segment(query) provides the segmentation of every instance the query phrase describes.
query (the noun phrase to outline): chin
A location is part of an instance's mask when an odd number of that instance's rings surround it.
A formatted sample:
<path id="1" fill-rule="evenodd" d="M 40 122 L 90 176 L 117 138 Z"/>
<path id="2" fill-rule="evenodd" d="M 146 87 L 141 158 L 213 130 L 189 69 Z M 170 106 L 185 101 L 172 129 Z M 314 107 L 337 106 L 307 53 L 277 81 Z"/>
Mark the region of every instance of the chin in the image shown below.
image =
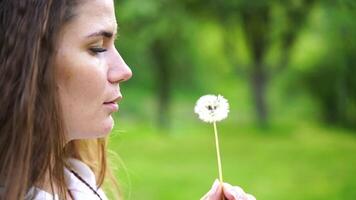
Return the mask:
<path id="1" fill-rule="evenodd" d="M 76 134 L 69 134 L 69 136 L 68 141 L 80 139 L 92 139 L 103 138 L 107 136 L 112 130 L 114 126 L 114 121 L 112 117 L 110 116 L 101 122 L 95 121 L 97 122 L 88 122 L 87 125 L 86 129 L 81 129 L 71 132 Z M 89 126 L 91 125 L 97 125 L 95 126 Z"/>
<path id="2" fill-rule="evenodd" d="M 114 126 L 114 121 L 111 115 L 110 117 L 109 115 L 108 119 L 105 120 L 103 124 L 102 132 L 100 133 L 102 133 L 101 137 L 106 137 L 112 130 Z"/>

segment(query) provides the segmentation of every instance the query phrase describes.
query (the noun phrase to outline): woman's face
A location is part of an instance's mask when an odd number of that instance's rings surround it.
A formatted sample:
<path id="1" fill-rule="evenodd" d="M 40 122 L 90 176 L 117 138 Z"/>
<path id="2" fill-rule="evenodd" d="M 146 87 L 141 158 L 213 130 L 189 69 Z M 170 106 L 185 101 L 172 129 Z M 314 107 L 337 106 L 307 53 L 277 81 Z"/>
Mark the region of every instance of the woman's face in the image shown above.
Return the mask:
<path id="1" fill-rule="evenodd" d="M 117 26 L 114 10 L 113 0 L 90 0 L 78 5 L 73 19 L 65 25 L 61 32 L 61 36 L 58 46 L 58 52 L 55 59 L 55 66 L 58 72 L 57 75 L 60 101 L 63 111 L 65 127 L 68 133 L 68 140 L 104 137 L 112 130 L 114 123 L 111 114 L 119 109 L 117 103 L 122 97 L 120 90 L 119 83 L 129 79 L 132 75 L 131 71 L 124 61 L 115 47 L 114 42 L 116 34 Z"/>

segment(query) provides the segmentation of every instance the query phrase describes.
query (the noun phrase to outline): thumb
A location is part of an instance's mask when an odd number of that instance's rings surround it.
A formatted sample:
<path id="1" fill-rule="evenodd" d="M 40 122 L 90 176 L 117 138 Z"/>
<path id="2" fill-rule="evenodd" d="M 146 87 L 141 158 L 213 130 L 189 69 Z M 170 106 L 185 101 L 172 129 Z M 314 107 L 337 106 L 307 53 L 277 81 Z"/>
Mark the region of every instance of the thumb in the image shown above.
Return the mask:
<path id="1" fill-rule="evenodd" d="M 209 191 L 205 196 L 200 199 L 201 200 L 221 200 L 222 190 L 222 186 L 218 180 L 216 179 L 214 182 L 214 183 Z"/>

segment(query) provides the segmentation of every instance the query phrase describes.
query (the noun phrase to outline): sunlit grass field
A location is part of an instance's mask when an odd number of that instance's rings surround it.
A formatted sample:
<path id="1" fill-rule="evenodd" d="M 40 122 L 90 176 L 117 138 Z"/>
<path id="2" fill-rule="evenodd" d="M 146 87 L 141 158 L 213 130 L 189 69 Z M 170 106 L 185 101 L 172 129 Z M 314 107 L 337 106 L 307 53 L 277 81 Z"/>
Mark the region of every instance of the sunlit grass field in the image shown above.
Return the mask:
<path id="1" fill-rule="evenodd" d="M 301 124 L 297 125 L 275 125 L 265 129 L 261 129 L 248 125 L 237 125 L 229 121 L 218 124 L 222 155 L 223 172 L 225 181 L 243 187 L 246 191 L 255 195 L 258 200 L 356 200 L 356 134 L 335 128 L 321 128 L 316 125 Z M 122 160 L 121 165 L 117 158 L 113 160 L 120 183 L 126 200 L 159 200 L 163 199 L 176 200 L 190 200 L 199 199 L 211 186 L 214 180 L 218 176 L 212 125 L 200 123 L 175 128 L 175 132 L 159 130 L 143 122 L 131 122 L 119 121 L 110 138 L 110 149 L 119 155 Z"/>

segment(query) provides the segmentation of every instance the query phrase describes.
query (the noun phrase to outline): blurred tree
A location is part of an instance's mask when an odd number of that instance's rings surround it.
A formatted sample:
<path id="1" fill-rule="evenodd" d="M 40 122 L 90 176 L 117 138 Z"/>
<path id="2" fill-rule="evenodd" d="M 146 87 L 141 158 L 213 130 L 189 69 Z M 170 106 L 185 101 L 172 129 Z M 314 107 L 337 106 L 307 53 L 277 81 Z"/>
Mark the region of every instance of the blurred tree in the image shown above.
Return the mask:
<path id="1" fill-rule="evenodd" d="M 254 99 L 256 112 L 259 124 L 263 126 L 266 124 L 268 117 L 268 108 L 266 100 L 266 92 L 268 79 L 272 78 L 280 69 L 284 69 L 288 64 L 290 53 L 296 39 L 307 19 L 315 0 L 277 1 L 253 1 L 245 0 L 235 1 L 221 0 L 217 1 L 209 0 L 185 0 L 186 7 L 193 15 L 204 18 L 207 14 L 215 16 L 224 26 L 226 35 L 225 39 L 226 53 L 229 57 L 231 63 L 236 63 L 237 56 L 231 54 L 233 43 L 237 41 L 233 39 L 227 34 L 231 34 L 231 27 L 237 26 L 242 28 L 244 33 L 246 42 L 250 52 L 251 60 L 247 72 L 250 76 L 251 88 Z M 272 45 L 277 42 L 282 44 L 279 46 L 281 54 L 277 66 L 268 66 L 265 60 Z M 286 26 L 279 33 L 273 37 L 273 33 L 272 29 L 277 28 L 278 24 L 274 25 L 274 21 L 277 21 L 272 17 L 284 17 Z M 282 13 L 278 16 L 272 16 L 272 10 L 276 7 L 282 7 Z M 236 69 L 241 66 L 236 65 Z"/>
<path id="2" fill-rule="evenodd" d="M 148 70 L 153 72 L 153 83 L 157 100 L 157 122 L 160 127 L 168 127 L 170 119 L 170 108 L 172 92 L 175 87 L 171 87 L 178 82 L 182 82 L 191 83 L 190 78 L 193 73 L 185 73 L 190 67 L 185 60 L 189 58 L 189 54 L 181 52 L 182 48 L 187 46 L 185 39 L 189 21 L 186 19 L 186 15 L 179 2 L 162 0 L 129 0 L 131 1 L 122 0 L 117 10 L 119 11 L 124 10 L 119 15 L 120 20 L 126 28 L 126 33 L 127 37 L 133 37 L 132 41 L 125 48 L 132 48 L 132 44 L 139 41 L 136 39 L 140 38 L 139 42 L 145 42 L 142 46 L 144 54 L 149 56 L 143 65 L 149 66 Z M 145 73 L 143 68 L 140 73 Z M 141 56 L 136 54 L 134 56 Z M 142 84 L 148 84 L 147 82 Z"/>
<path id="3" fill-rule="evenodd" d="M 327 23 L 323 23 L 316 31 L 320 31 L 318 37 L 323 38 L 323 45 L 326 46 L 321 56 L 312 65 L 303 69 L 300 76 L 305 87 L 316 100 L 319 104 L 321 109 L 321 114 L 325 121 L 331 124 L 335 124 L 350 127 L 356 128 L 356 58 L 355 54 L 356 50 L 356 24 L 353 20 L 356 18 L 355 7 L 344 3 L 326 2 L 322 2 L 321 6 L 324 12 L 321 13 L 322 19 L 326 19 Z"/>
<path id="4" fill-rule="evenodd" d="M 268 103 L 266 98 L 270 81 L 281 75 L 283 71 L 288 70 L 296 48 L 306 39 L 302 37 L 309 22 L 311 14 L 318 12 L 316 8 L 322 6 L 327 14 L 317 19 L 318 23 L 326 23 L 330 28 L 317 33 L 317 38 L 325 37 L 324 44 L 328 49 L 319 63 L 314 63 L 300 74 L 305 86 L 319 102 L 323 111 L 322 115 L 331 122 L 347 121 L 348 124 L 354 124 L 356 118 L 355 87 L 355 46 L 354 42 L 355 34 L 354 12 L 355 4 L 351 1 L 345 0 L 336 2 L 332 1 L 302 0 L 272 0 L 268 1 L 258 0 L 179 0 L 123 0 L 118 3 L 119 22 L 122 26 L 120 33 L 125 34 L 124 49 L 129 52 L 127 57 L 138 65 L 148 66 L 140 69 L 140 73 L 136 73 L 135 77 L 141 76 L 140 88 L 150 84 L 154 86 L 157 103 L 157 120 L 161 126 L 168 126 L 170 115 L 170 103 L 172 99 L 172 91 L 181 85 L 190 89 L 199 81 L 193 79 L 200 71 L 195 74 L 192 64 L 204 65 L 199 60 L 210 60 L 205 58 L 221 51 L 208 52 L 204 49 L 198 54 L 188 45 L 197 45 L 196 49 L 204 48 L 199 41 L 192 41 L 199 32 L 200 23 L 208 21 L 214 27 L 218 29 L 217 33 L 223 35 L 222 48 L 224 59 L 240 73 L 247 74 L 259 125 L 267 125 L 269 114 Z M 211 48 L 218 48 L 214 41 L 204 41 L 204 43 L 213 43 Z M 206 70 L 206 66 L 196 66 L 197 70 Z M 241 51 L 246 55 L 242 62 Z M 302 54 L 308 54 L 304 48 Z M 346 7 L 341 9 L 339 5 Z"/>

